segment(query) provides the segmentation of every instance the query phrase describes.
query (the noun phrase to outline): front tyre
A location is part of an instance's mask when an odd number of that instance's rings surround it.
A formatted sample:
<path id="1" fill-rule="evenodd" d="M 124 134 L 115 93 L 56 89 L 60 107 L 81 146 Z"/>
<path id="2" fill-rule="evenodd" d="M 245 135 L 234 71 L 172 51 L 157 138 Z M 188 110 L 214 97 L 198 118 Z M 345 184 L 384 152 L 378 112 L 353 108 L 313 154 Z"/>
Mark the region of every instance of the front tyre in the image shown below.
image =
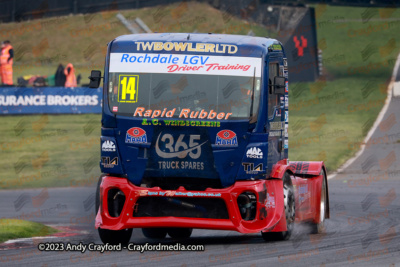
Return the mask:
<path id="1" fill-rule="evenodd" d="M 142 228 L 142 232 L 145 237 L 152 239 L 162 239 L 166 237 L 167 233 L 167 229 L 165 228 Z"/>
<path id="2" fill-rule="evenodd" d="M 291 180 L 290 173 L 286 172 L 283 179 L 283 186 L 284 202 L 285 212 L 287 231 L 281 232 L 261 232 L 262 236 L 265 241 L 275 241 L 288 240 L 290 237 L 293 231 L 295 219 L 295 198 L 294 189 Z"/>
<path id="3" fill-rule="evenodd" d="M 104 229 L 98 228 L 98 232 L 101 240 L 104 244 L 108 243 L 112 245 L 116 245 L 120 244 L 125 245 L 129 243 L 132 233 L 133 229 L 113 230 Z"/>
<path id="4" fill-rule="evenodd" d="M 168 230 L 168 234 L 171 238 L 176 239 L 185 239 L 190 238 L 191 235 L 193 230 L 192 228 L 169 228 Z"/>
<path id="5" fill-rule="evenodd" d="M 132 233 L 133 229 L 111 230 L 98 228 L 98 232 L 101 240 L 104 244 L 108 243 L 112 245 L 116 245 L 120 244 L 125 245 L 129 243 Z M 103 176 L 100 176 L 97 186 L 96 193 L 96 199 L 95 212 L 97 216 L 97 214 L 99 210 L 100 204 L 100 185 L 102 181 Z"/>

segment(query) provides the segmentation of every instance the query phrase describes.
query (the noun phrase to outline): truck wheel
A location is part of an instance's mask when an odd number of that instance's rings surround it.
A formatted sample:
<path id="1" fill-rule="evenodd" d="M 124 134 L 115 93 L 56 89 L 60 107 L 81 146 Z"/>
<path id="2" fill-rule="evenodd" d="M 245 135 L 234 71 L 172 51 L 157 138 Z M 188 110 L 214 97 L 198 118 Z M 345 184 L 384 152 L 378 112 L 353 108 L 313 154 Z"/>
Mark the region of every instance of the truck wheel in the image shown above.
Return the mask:
<path id="1" fill-rule="evenodd" d="M 295 199 L 294 190 L 289 173 L 285 173 L 283 180 L 283 188 L 284 198 L 285 214 L 287 227 L 287 231 L 281 232 L 262 232 L 262 236 L 265 241 L 273 241 L 288 240 L 290 237 L 293 231 L 295 219 Z"/>
<path id="2" fill-rule="evenodd" d="M 166 237 L 167 233 L 167 229 L 165 228 L 142 228 L 142 232 L 145 237 L 152 239 L 162 239 Z"/>
<path id="3" fill-rule="evenodd" d="M 169 228 L 168 230 L 168 234 L 171 238 L 176 239 L 185 239 L 190 238 L 191 235 L 193 230 L 192 228 Z"/>
<path id="4" fill-rule="evenodd" d="M 133 229 L 113 230 L 104 229 L 98 228 L 98 232 L 101 240 L 104 244 L 108 243 L 112 245 L 125 244 L 129 243 L 132 233 Z M 95 214 L 97 215 L 100 205 L 100 186 L 103 176 L 104 175 L 101 175 L 98 182 L 96 191 L 95 208 Z"/>
<path id="5" fill-rule="evenodd" d="M 323 233 L 325 230 L 324 224 L 326 215 L 327 205 L 327 197 L 326 180 L 326 176 L 324 171 L 322 169 L 321 174 L 322 176 L 323 174 L 323 180 L 321 188 L 321 192 L 320 209 L 320 214 L 319 223 L 311 223 L 311 232 L 312 234 L 316 234 Z"/>

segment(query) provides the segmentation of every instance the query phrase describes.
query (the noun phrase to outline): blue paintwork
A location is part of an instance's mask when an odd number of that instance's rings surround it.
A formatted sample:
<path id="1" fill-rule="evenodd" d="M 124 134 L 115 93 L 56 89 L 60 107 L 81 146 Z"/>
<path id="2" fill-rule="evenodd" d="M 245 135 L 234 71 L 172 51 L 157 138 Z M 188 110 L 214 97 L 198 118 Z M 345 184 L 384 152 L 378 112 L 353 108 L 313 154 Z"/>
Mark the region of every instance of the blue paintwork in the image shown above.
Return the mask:
<path id="1" fill-rule="evenodd" d="M 273 44 L 281 44 L 276 40 L 267 38 L 232 35 L 210 34 L 190 34 L 189 41 L 187 38 L 189 34 L 181 33 L 164 33 L 160 34 L 149 34 L 127 35 L 121 36 L 109 43 L 105 66 L 103 99 L 104 99 L 102 122 L 102 136 L 113 137 L 118 145 L 116 153 L 120 156 L 121 172 L 114 172 L 118 174 L 126 174 L 130 182 L 136 185 L 140 185 L 144 175 L 151 176 L 182 177 L 219 178 L 223 186 L 229 186 L 240 180 L 267 178 L 271 170 L 272 164 L 287 156 L 287 153 L 272 153 L 268 156 L 270 150 L 268 139 L 276 147 L 279 137 L 268 138 L 269 122 L 274 121 L 284 121 L 284 108 L 282 108 L 282 117 L 268 118 L 268 91 L 267 87 L 268 67 L 267 62 L 271 53 L 283 64 L 284 51 L 274 52 L 269 51 L 268 47 Z M 189 127 L 142 125 L 143 118 L 126 117 L 112 114 L 109 109 L 107 92 L 109 60 L 110 52 L 130 53 L 141 52 L 136 50 L 134 41 L 185 42 L 198 43 L 231 44 L 239 46 L 237 54 L 201 53 L 203 55 L 259 57 L 263 59 L 260 102 L 258 113 L 258 120 L 255 124 L 251 124 L 247 121 L 220 121 L 220 127 Z M 203 154 L 197 160 L 185 159 L 187 160 L 204 162 L 204 170 L 198 171 L 168 170 L 157 170 L 151 162 L 159 160 L 154 152 L 154 144 L 158 136 L 164 133 L 170 133 L 176 139 L 179 134 L 201 134 L 201 141 L 206 141 Z M 236 147 L 215 146 L 217 132 L 225 129 L 236 132 L 238 143 Z M 125 143 L 126 131 L 133 127 L 139 127 L 146 131 L 147 143 Z M 264 169 L 256 174 L 246 174 L 241 162 L 258 164 L 263 163 Z M 246 157 L 246 151 L 253 147 L 261 148 L 263 155 L 263 159 L 250 159 Z M 200 53 L 184 51 L 171 53 L 194 54 Z M 110 170 L 102 167 L 102 172 L 110 173 Z M 172 52 L 156 51 L 155 53 L 170 53 Z M 159 124 L 162 119 L 158 118 Z"/>

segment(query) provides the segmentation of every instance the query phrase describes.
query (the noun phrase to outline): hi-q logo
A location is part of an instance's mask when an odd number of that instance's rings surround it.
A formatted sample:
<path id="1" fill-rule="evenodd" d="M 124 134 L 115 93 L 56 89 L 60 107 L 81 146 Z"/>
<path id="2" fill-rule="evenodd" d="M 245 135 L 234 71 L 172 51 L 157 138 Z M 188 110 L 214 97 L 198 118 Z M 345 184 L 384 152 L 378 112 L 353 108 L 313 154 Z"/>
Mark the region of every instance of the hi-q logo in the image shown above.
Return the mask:
<path id="1" fill-rule="evenodd" d="M 116 150 L 116 148 L 114 142 L 109 140 L 106 140 L 102 145 L 102 151 L 107 152 L 115 152 Z"/>
<path id="2" fill-rule="evenodd" d="M 263 157 L 263 153 L 260 148 L 254 147 L 250 148 L 249 148 L 246 153 L 247 158 L 253 158 L 262 159 Z"/>
<path id="3" fill-rule="evenodd" d="M 217 133 L 215 145 L 225 146 L 238 146 L 238 142 L 236 133 L 230 130 L 222 130 Z"/>
<path id="4" fill-rule="evenodd" d="M 147 138 L 146 131 L 139 127 L 133 127 L 128 130 L 126 134 L 125 143 L 147 143 Z"/>

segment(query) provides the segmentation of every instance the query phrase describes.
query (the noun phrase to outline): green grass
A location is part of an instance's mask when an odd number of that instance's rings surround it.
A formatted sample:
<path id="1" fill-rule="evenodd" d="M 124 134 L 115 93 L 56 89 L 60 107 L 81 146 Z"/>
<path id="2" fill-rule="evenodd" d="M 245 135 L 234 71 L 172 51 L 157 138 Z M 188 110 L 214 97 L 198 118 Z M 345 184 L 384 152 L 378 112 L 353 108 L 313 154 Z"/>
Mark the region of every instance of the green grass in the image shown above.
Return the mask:
<path id="1" fill-rule="evenodd" d="M 15 219 L 0 219 L 0 243 L 4 242 L 11 239 L 24 238 L 39 236 L 48 236 L 59 231 L 55 229 L 39 223 L 21 220 Z"/>
<path id="2" fill-rule="evenodd" d="M 324 160 L 329 172 L 334 171 L 358 150 L 359 146 L 354 145 L 363 140 L 376 117 L 380 111 L 386 97 L 385 94 L 378 90 L 373 91 L 366 99 L 363 99 L 361 90 L 367 81 L 363 81 L 357 78 L 349 77 L 325 82 L 321 90 L 318 94 L 314 94 L 310 93 L 309 84 L 297 84 L 289 89 L 291 93 L 295 90 L 303 90 L 307 93 L 290 97 L 289 128 L 289 160 Z M 379 85 L 379 78 L 372 81 Z M 372 107 L 368 109 L 368 103 L 373 103 Z M 382 88 L 386 88 L 386 84 L 382 84 Z M 360 110 L 365 107 L 369 110 Z"/>
<path id="3" fill-rule="evenodd" d="M 99 164 L 100 154 L 100 123 L 101 115 L 88 114 L 90 115 L 56 115 L 50 116 L 46 115 L 26 116 L 1 116 L 0 150 L 4 160 L 0 165 L 2 172 L 2 178 L 0 182 L 0 188 L 43 187 L 88 185 L 94 182 L 100 174 Z"/>

